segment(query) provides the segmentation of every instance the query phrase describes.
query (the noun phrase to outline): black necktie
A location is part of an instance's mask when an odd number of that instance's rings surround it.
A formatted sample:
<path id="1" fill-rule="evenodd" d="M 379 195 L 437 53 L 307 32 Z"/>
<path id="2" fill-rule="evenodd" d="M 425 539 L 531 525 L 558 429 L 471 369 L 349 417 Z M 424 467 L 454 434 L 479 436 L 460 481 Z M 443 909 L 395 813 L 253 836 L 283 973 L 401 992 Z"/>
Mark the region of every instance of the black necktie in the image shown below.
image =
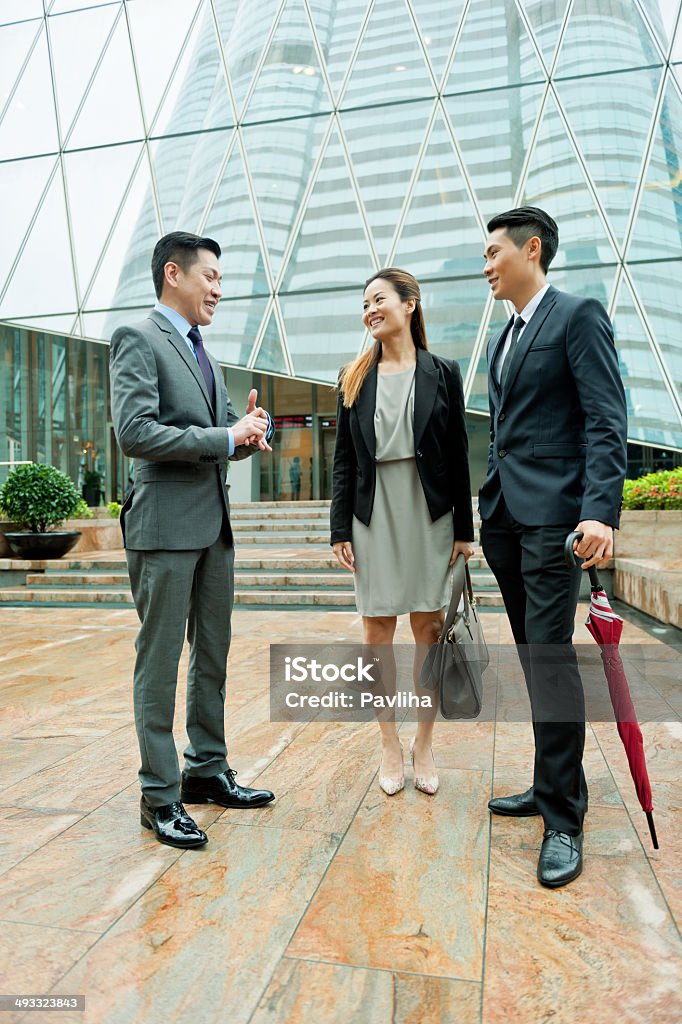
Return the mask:
<path id="1" fill-rule="evenodd" d="M 213 408 L 215 409 L 215 382 L 212 368 L 208 358 L 203 344 L 203 340 L 198 327 L 196 326 L 191 328 L 188 333 L 188 337 L 192 342 L 194 346 L 198 363 L 204 377 Z"/>
<path id="2" fill-rule="evenodd" d="M 500 377 L 500 387 L 503 389 L 508 375 L 514 352 L 516 348 L 521 330 L 525 326 L 525 322 L 521 316 L 517 316 L 513 325 L 510 345 L 501 368 Z"/>

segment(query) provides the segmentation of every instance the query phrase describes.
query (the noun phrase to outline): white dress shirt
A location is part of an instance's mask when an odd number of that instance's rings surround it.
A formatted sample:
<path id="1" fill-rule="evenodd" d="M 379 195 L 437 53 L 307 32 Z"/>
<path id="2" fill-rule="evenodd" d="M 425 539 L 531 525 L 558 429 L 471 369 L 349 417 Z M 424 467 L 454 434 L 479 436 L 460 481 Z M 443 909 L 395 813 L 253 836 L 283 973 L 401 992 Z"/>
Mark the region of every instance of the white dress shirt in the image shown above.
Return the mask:
<path id="1" fill-rule="evenodd" d="M 520 313 L 515 313 L 515 319 L 519 314 L 524 321 L 524 325 L 519 333 L 518 337 L 519 341 L 531 318 L 534 314 L 547 291 L 550 286 L 548 281 L 531 299 Z M 502 348 L 499 353 L 495 366 L 495 374 L 498 384 L 500 383 L 501 371 L 503 365 L 510 347 L 513 328 L 513 321 L 507 332 Z"/>

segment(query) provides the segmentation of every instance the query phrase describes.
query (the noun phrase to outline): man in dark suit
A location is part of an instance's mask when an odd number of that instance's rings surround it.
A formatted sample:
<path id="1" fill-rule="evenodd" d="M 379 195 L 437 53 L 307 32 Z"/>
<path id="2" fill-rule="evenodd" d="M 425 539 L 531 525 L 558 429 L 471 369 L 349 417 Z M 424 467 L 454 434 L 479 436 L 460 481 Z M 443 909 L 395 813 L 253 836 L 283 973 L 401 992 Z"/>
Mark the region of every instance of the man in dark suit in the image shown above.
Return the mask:
<path id="1" fill-rule="evenodd" d="M 273 427 L 267 412 L 256 407 L 257 391 L 251 390 L 245 416 L 239 419 L 233 410 L 219 365 L 205 350 L 199 327 L 210 325 L 221 294 L 220 248 L 214 240 L 174 231 L 157 242 L 152 259 L 152 274 L 158 303 L 142 323 L 117 328 L 112 338 L 110 355 L 112 411 L 116 435 L 123 452 L 134 459 L 134 485 L 123 506 L 121 517 L 131 586 L 140 621 L 134 679 L 134 710 L 141 756 L 141 823 L 167 845 L 186 849 L 206 844 L 208 838 L 187 813 L 180 798 L 188 803 L 213 802 L 226 807 L 256 807 L 273 800 L 272 792 L 238 786 L 226 759 L 224 723 L 225 682 L 233 595 L 234 550 L 225 477 L 228 459 L 240 459 L 269 448 Z M 186 721 L 188 737 L 182 780 L 172 733 L 178 666 L 186 631 L 190 642 Z"/>
<path id="2" fill-rule="evenodd" d="M 585 732 L 583 691 L 572 639 L 581 572 L 566 568 L 563 551 L 567 533 L 577 529 L 584 535 L 575 552 L 586 559 L 582 566 L 603 565 L 613 554 L 613 529 L 618 527 L 626 462 L 626 406 L 610 320 L 600 302 L 560 292 L 548 283 L 545 275 L 558 247 L 558 228 L 552 218 L 539 208 L 523 207 L 494 217 L 488 224 L 484 272 L 495 298 L 510 300 L 515 314 L 487 346 L 491 435 L 487 473 L 479 495 L 482 549 L 500 587 L 527 682 L 531 704 L 536 745 L 533 786 L 522 794 L 490 800 L 491 812 L 510 816 L 543 815 L 545 828 L 538 866 L 538 880 L 552 889 L 571 882 L 582 870 L 583 819 L 587 808 L 587 790 L 582 765 Z"/>

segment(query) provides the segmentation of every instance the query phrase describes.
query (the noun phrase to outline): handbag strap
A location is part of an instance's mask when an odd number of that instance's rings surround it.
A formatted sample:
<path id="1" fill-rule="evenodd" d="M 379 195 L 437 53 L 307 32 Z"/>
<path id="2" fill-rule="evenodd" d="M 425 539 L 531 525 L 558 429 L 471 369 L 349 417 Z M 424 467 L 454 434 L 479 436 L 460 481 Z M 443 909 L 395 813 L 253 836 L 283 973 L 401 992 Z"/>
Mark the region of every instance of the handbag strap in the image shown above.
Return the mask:
<path id="1" fill-rule="evenodd" d="M 461 598 L 464 597 L 464 609 L 466 618 L 468 619 L 470 605 L 474 600 L 470 573 L 464 555 L 460 553 L 455 561 L 452 572 L 452 587 L 450 603 L 446 615 L 442 634 L 445 635 L 454 622 Z"/>

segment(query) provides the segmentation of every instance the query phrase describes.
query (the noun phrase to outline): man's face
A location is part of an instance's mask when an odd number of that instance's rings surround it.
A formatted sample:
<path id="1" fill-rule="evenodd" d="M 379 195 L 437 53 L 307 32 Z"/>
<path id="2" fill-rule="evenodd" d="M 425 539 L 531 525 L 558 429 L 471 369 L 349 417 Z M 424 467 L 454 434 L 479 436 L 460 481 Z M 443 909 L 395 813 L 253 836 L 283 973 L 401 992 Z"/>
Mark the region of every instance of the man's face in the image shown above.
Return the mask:
<path id="1" fill-rule="evenodd" d="M 490 285 L 495 300 L 508 299 L 512 301 L 528 287 L 528 282 L 532 277 L 538 260 L 530 258 L 531 251 L 535 251 L 539 245 L 539 239 L 535 236 L 529 240 L 519 249 L 514 242 L 507 234 L 505 227 L 494 229 L 487 239 L 484 257 L 485 261 L 483 272 Z"/>
<path id="2" fill-rule="evenodd" d="M 180 265 L 173 263 L 166 264 L 166 278 L 164 292 L 178 311 L 193 326 L 206 326 L 211 323 L 217 304 L 221 297 L 221 274 L 218 259 L 210 250 L 199 248 L 196 252 L 196 259 L 185 272 Z"/>

